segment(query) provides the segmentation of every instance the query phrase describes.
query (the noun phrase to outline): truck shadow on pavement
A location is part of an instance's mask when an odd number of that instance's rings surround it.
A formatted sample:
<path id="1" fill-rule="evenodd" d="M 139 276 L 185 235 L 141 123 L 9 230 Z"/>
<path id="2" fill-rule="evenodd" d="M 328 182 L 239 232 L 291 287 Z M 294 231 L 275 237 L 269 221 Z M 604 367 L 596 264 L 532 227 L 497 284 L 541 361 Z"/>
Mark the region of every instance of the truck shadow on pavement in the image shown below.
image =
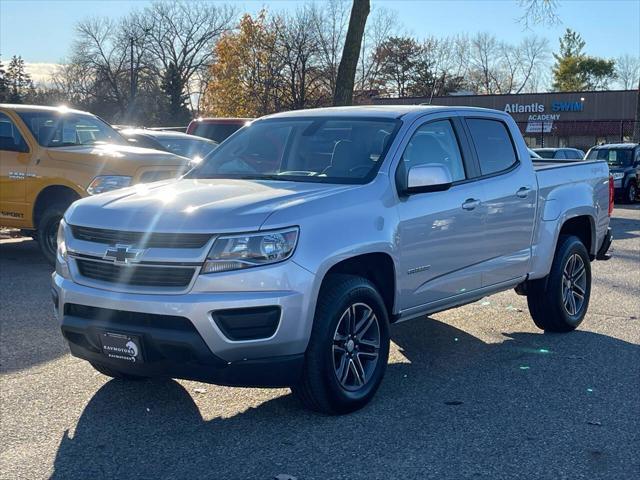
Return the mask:
<path id="1" fill-rule="evenodd" d="M 602 335 L 581 331 L 563 335 L 520 333 L 503 334 L 504 341 L 488 344 L 445 323 L 429 318 L 392 326 L 393 342 L 400 348 L 373 403 L 361 411 L 343 417 L 329 417 L 308 412 L 288 393 L 232 416 L 220 415 L 205 421 L 193 398 L 181 384 L 172 380 L 129 383 L 111 380 L 98 390 L 86 406 L 73 433 L 66 432 L 59 445 L 52 478 L 167 478 L 270 479 L 279 474 L 290 474 L 298 479 L 491 478 L 630 478 L 639 469 L 639 346 Z M 216 411 L 225 412 L 223 404 Z"/>
<path id="2" fill-rule="evenodd" d="M 8 241 L 4 240 L 0 245 L 0 342 L 2 346 L 0 354 L 1 361 L 0 372 L 7 373 L 23 370 L 55 359 L 68 353 L 68 349 L 63 340 L 54 314 L 50 291 L 51 274 L 54 269 L 44 259 L 39 250 L 37 243 L 29 238 L 19 238 Z"/>

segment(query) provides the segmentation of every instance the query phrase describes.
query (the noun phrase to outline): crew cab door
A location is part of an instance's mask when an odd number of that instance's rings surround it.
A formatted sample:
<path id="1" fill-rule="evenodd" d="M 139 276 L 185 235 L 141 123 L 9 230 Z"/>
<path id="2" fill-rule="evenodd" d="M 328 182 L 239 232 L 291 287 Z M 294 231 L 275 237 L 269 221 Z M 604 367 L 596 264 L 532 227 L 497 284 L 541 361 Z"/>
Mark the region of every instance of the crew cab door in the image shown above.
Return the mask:
<path id="1" fill-rule="evenodd" d="M 29 148 L 24 138 L 13 121 L 7 114 L 0 112 L 0 225 L 10 227 L 25 227 L 29 217 L 26 199 L 26 187 L 27 169 L 29 165 L 30 157 Z"/>
<path id="2" fill-rule="evenodd" d="M 486 259 L 483 266 L 483 288 L 525 276 L 528 271 L 531 255 L 531 247 L 535 216 L 537 196 L 537 182 L 531 161 L 528 157 L 519 159 L 518 149 L 508 125 L 500 118 L 475 118 L 469 117 L 464 119 L 480 172 L 478 183 L 484 187 L 485 198 L 483 204 L 484 226 L 484 239 L 483 246 Z M 521 150 L 526 153 L 524 145 Z"/>
<path id="3" fill-rule="evenodd" d="M 482 244 L 483 238 L 482 211 L 483 192 L 481 184 L 468 180 L 474 176 L 467 161 L 470 153 L 459 119 L 443 117 L 421 123 L 411 134 L 397 166 L 396 177 L 407 174 L 410 167 L 433 163 L 446 166 L 450 172 L 453 180 L 452 186 L 446 191 L 417 193 L 406 195 L 400 193 L 398 206 L 399 222 L 398 238 L 399 256 L 398 286 L 400 293 L 400 309 L 404 310 L 436 302 L 481 288 L 481 272 L 477 265 L 483 260 Z"/>

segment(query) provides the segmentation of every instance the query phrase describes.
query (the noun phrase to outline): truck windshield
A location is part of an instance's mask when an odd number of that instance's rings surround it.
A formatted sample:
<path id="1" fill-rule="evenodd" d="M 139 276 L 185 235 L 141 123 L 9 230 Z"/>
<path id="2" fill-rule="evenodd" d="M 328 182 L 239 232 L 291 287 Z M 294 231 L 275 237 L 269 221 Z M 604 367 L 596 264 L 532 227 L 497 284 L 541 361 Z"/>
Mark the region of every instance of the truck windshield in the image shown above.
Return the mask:
<path id="1" fill-rule="evenodd" d="M 632 159 L 633 149 L 614 149 L 602 148 L 600 149 L 594 149 L 590 151 L 587 160 L 605 160 L 612 167 L 624 167 L 622 168 L 630 167 L 632 163 Z"/>
<path id="2" fill-rule="evenodd" d="M 290 118 L 260 120 L 241 130 L 224 142 L 187 176 L 191 178 L 232 178 L 335 183 L 366 183 L 375 175 L 396 133 L 400 121 L 393 119 L 328 117 L 316 118 Z"/>
<path id="3" fill-rule="evenodd" d="M 110 126 L 95 116 L 61 111 L 23 111 L 18 113 L 21 118 L 40 145 L 46 147 L 56 147 L 82 145 L 101 143 L 124 143 L 123 139 L 119 133 Z"/>

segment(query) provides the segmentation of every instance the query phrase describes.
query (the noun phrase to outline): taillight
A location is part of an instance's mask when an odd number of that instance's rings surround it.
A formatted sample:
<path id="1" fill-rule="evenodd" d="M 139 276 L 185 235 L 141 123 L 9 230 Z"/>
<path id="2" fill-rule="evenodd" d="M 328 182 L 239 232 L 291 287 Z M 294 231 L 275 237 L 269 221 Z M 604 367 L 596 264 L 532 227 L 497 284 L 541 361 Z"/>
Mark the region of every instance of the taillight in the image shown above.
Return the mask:
<path id="1" fill-rule="evenodd" d="M 608 215 L 611 216 L 613 212 L 614 208 L 614 199 L 615 193 L 614 180 L 612 175 L 610 175 L 609 178 L 609 198 Z"/>

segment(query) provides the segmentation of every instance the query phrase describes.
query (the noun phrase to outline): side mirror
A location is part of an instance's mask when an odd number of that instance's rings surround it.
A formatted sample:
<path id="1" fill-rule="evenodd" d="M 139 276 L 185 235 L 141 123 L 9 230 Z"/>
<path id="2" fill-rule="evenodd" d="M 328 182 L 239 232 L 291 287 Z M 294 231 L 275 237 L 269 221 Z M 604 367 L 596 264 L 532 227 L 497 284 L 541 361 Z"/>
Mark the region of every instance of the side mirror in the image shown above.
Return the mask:
<path id="1" fill-rule="evenodd" d="M 408 172 L 407 179 L 406 193 L 410 194 L 417 193 L 443 191 L 449 189 L 453 182 L 451 174 L 449 170 L 446 166 L 439 164 L 427 164 L 425 165 L 419 165 L 411 167 Z"/>

